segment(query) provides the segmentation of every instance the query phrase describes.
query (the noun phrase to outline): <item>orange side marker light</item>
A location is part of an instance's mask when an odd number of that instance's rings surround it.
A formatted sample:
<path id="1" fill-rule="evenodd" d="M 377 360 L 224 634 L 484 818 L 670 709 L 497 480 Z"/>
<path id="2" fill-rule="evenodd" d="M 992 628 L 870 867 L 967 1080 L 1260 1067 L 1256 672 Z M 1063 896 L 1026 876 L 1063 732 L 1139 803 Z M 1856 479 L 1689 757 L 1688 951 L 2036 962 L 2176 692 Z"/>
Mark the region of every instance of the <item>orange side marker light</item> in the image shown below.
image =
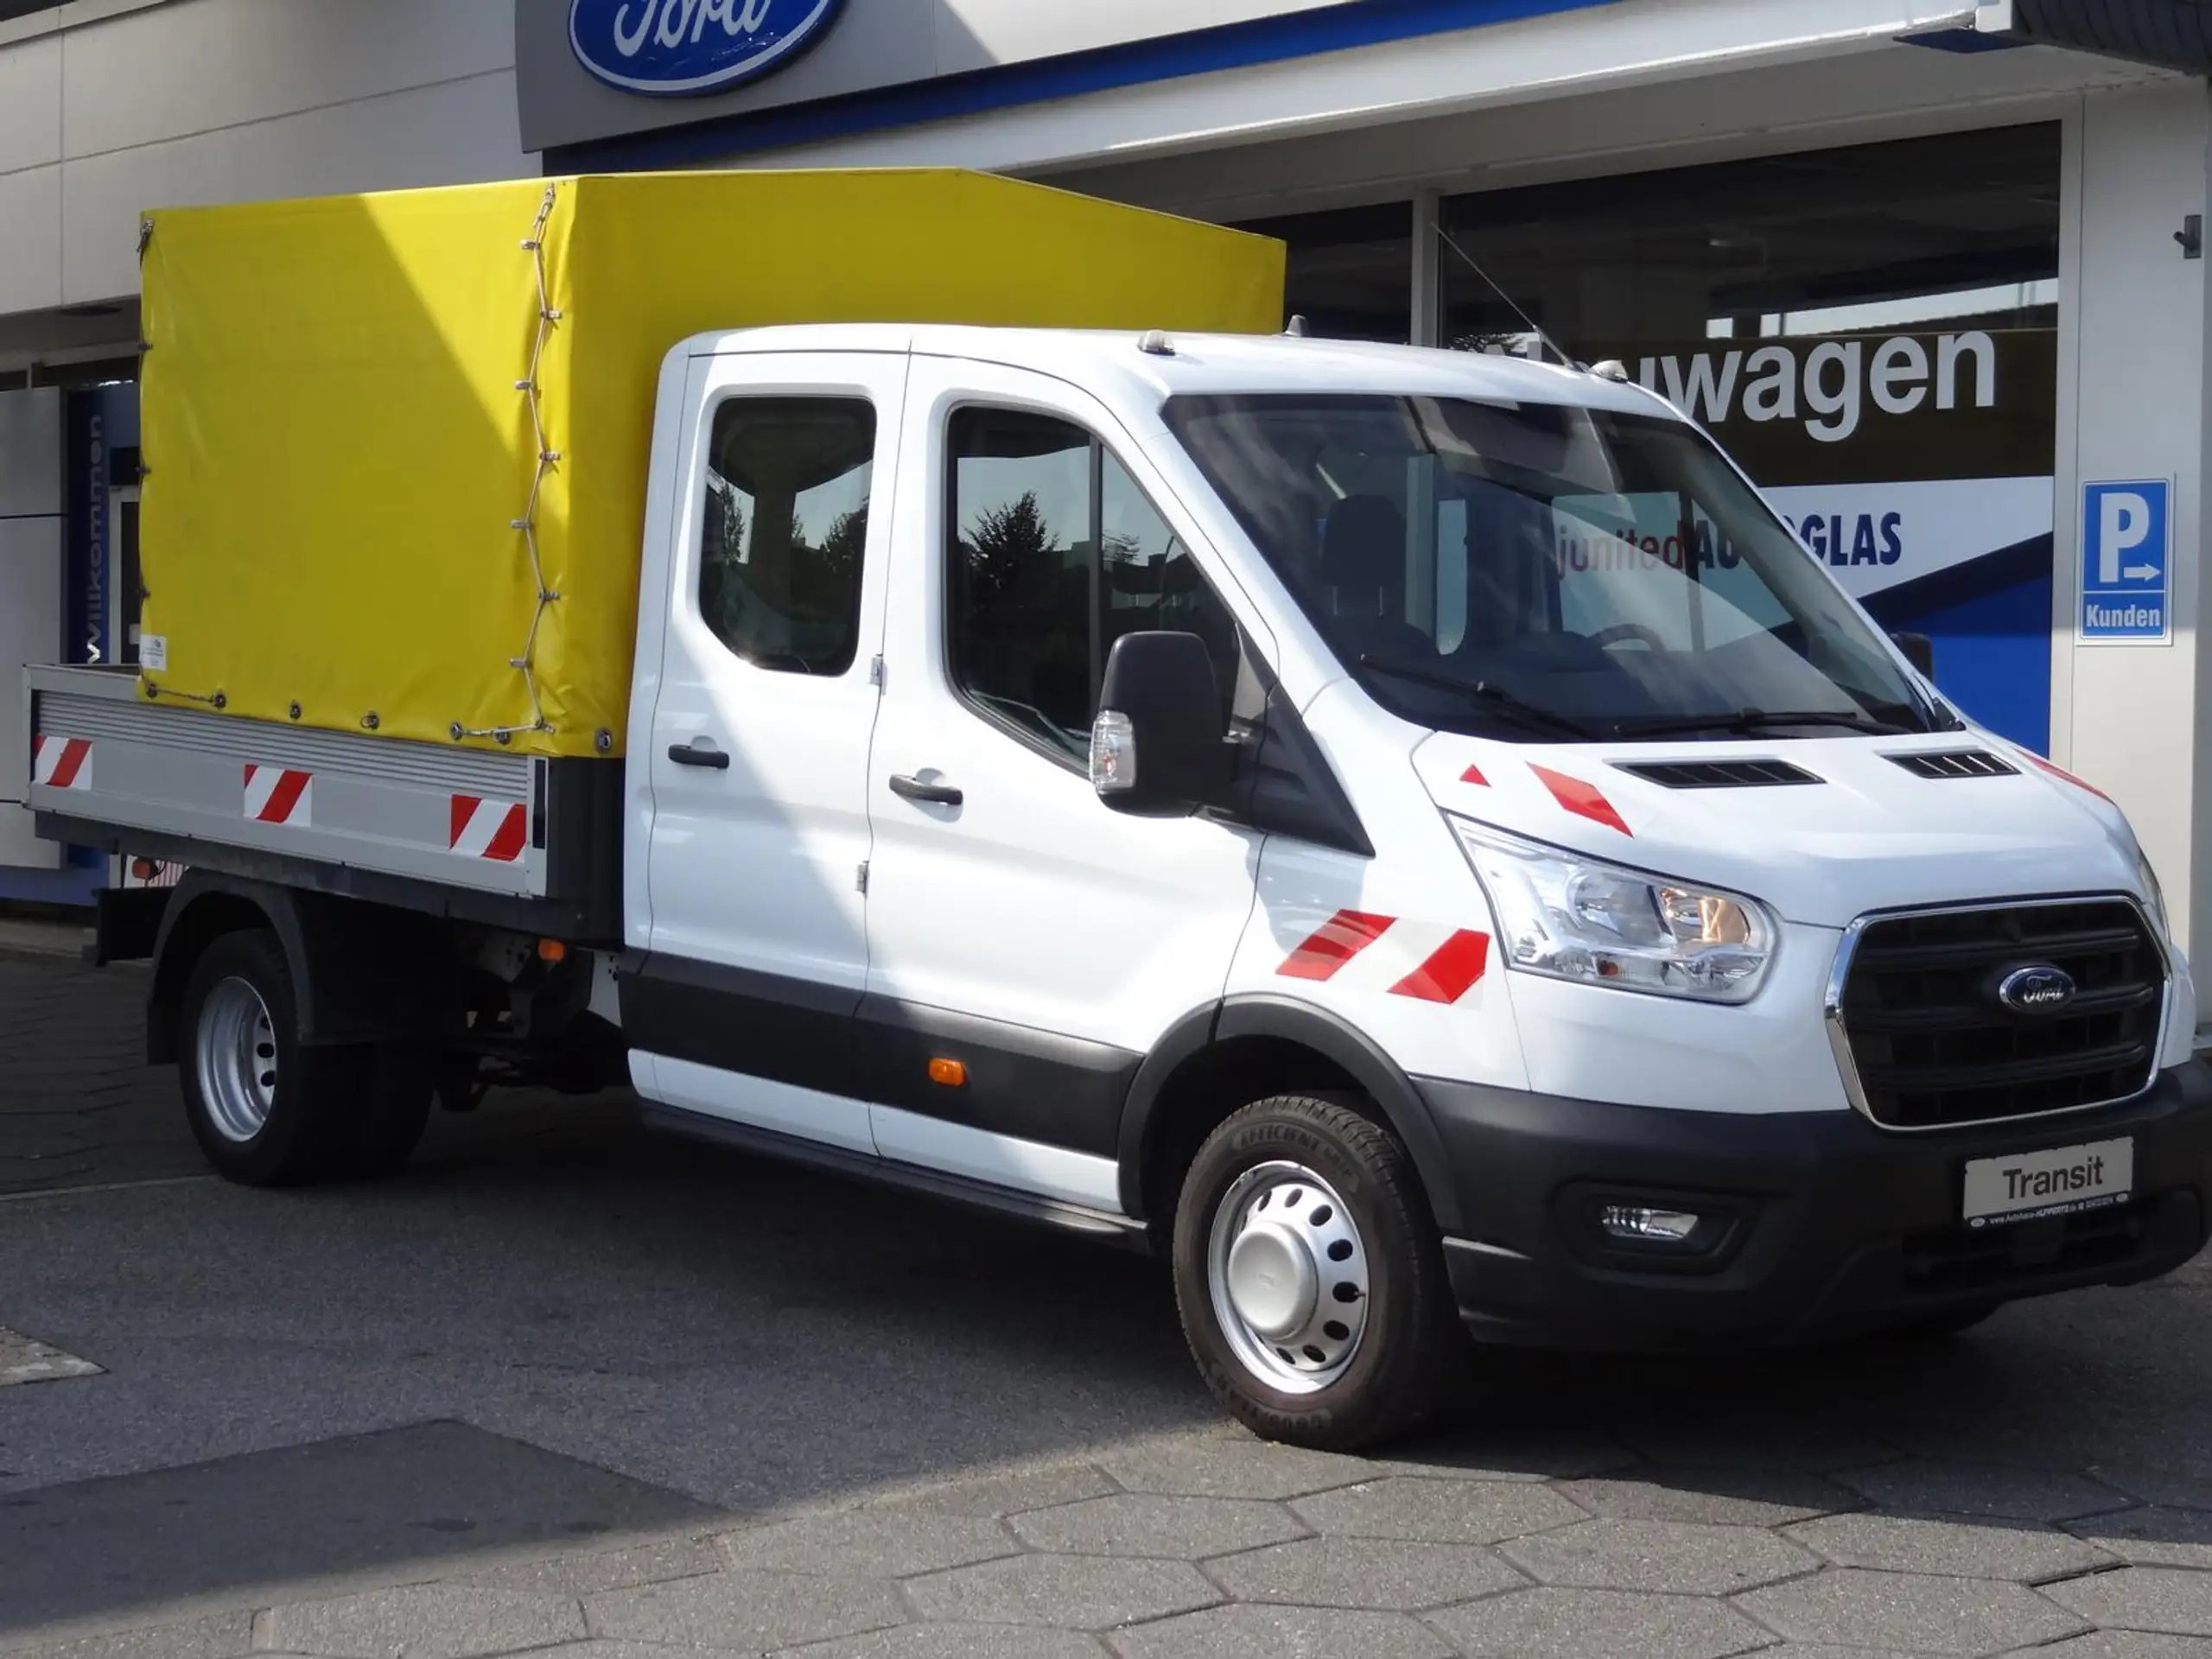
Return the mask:
<path id="1" fill-rule="evenodd" d="M 965 1065 L 960 1060 L 943 1058 L 932 1058 L 928 1064 L 928 1073 L 933 1082 L 947 1087 L 959 1087 L 964 1085 L 967 1077 Z"/>

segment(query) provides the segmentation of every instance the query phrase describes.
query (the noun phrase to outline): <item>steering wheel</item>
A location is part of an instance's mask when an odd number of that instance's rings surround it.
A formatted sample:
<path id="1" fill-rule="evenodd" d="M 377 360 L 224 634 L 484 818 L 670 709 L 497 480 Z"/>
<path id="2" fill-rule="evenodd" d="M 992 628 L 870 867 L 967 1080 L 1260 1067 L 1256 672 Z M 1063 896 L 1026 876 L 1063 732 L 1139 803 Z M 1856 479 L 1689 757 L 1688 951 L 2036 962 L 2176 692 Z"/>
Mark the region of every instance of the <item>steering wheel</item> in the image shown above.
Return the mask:
<path id="1" fill-rule="evenodd" d="M 1663 637 L 1652 628 L 1638 623 L 1624 622 L 1610 626 L 1588 637 L 1592 644 L 1604 650 L 1630 639 L 1639 640 L 1654 652 L 1664 652 L 1669 649 Z"/>

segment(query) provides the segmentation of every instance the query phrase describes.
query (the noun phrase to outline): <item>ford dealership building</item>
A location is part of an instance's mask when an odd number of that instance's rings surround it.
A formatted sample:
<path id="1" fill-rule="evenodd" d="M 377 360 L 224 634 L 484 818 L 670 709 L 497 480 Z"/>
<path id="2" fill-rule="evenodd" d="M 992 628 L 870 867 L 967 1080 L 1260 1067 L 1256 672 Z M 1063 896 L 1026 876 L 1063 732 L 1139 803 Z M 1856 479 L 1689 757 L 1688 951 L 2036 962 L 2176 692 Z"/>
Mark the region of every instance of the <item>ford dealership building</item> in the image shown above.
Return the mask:
<path id="1" fill-rule="evenodd" d="M 137 241 L 140 207 L 576 171 L 751 166 L 976 166 L 1266 232 L 1290 245 L 1290 308 L 1313 334 L 1527 352 L 1538 327 L 1584 362 L 1611 359 L 1708 423 L 1840 580 L 1887 626 L 1932 637 L 1939 681 L 1976 716 L 2087 776 L 2127 807 L 2159 869 L 2202 981 L 2212 942 L 2212 733 L 2198 650 L 2208 405 L 2205 260 L 2212 20 L 2184 0 L 79 0 L 56 5 L 0 0 L 0 675 L 25 658 L 128 660 L 135 607 Z M 25 770 L 13 679 L 0 677 L 0 897 L 74 899 L 113 873 L 41 848 L 4 798 Z"/>

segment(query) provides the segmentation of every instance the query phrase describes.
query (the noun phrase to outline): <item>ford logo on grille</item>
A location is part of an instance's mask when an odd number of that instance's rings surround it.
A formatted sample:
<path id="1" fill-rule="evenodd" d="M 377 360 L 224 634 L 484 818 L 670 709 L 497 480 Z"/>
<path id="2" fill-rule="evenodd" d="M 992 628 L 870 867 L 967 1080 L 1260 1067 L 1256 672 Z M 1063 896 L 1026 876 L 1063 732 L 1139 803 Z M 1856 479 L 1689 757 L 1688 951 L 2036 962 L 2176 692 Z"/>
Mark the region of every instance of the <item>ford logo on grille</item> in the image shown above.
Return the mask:
<path id="1" fill-rule="evenodd" d="M 2005 976 L 1998 988 L 1998 999 L 2009 1009 L 2025 1014 L 2050 1014 L 2064 1010 L 2075 999 L 2078 987 L 2070 975 L 2053 964 L 2033 964 L 2015 969 Z"/>
<path id="2" fill-rule="evenodd" d="M 715 91 L 782 69 L 815 43 L 834 22 L 842 0 L 571 0 L 569 26 L 571 48 L 582 65 L 598 79 L 627 92 L 658 95 L 686 95 Z"/>

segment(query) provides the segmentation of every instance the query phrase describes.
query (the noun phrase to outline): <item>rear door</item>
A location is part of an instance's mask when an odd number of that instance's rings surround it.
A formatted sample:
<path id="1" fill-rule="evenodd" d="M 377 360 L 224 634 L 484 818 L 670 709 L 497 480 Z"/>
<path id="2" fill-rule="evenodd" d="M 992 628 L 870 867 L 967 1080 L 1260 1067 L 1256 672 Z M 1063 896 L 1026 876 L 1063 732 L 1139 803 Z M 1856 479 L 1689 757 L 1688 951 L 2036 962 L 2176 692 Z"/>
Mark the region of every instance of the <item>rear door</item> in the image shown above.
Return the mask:
<path id="1" fill-rule="evenodd" d="M 677 1106 L 868 1154 L 874 1146 L 852 1060 L 852 1023 L 868 968 L 862 868 L 871 855 L 867 761 L 880 698 L 873 671 L 884 623 L 891 481 L 896 477 L 906 358 L 902 354 L 738 354 L 696 361 L 685 407 L 696 411 L 682 461 L 659 687 L 643 763 L 652 776 L 647 958 L 624 987 L 623 1019 L 652 1094 Z"/>
<path id="2" fill-rule="evenodd" d="M 1261 835 L 1211 818 L 1138 819 L 1109 811 L 1088 782 L 1087 747 L 1105 657 L 1122 633 L 1147 628 L 1197 632 L 1210 644 L 1226 709 L 1239 693 L 1248 642 L 1259 636 L 1248 607 L 1198 556 L 1142 454 L 1095 401 L 1066 383 L 1009 368 L 917 357 L 910 385 L 906 449 L 912 485 L 902 496 L 886 653 L 888 680 L 868 782 L 875 833 L 868 905 L 870 965 L 861 1018 L 880 1154 L 1110 1212 L 1119 1208 L 1116 1155 L 1122 1107 L 1139 1062 L 1178 1020 L 1217 1001 L 1254 898 Z"/>

